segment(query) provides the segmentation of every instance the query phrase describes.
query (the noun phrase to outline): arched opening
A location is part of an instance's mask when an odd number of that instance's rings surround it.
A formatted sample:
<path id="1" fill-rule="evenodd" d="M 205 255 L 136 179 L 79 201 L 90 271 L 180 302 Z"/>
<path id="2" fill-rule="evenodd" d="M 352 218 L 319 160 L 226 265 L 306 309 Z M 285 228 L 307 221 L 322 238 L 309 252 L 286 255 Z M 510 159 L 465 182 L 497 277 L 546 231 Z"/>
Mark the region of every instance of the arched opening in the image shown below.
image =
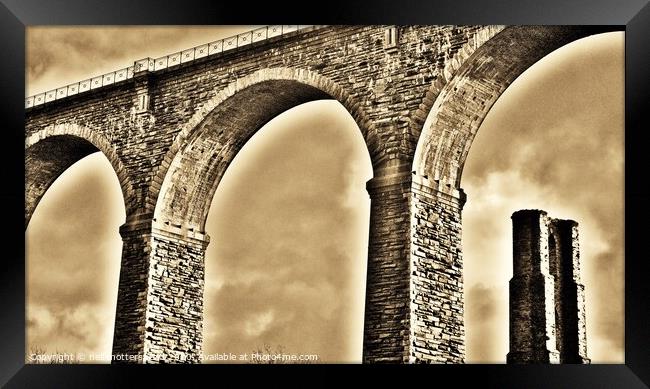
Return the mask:
<path id="1" fill-rule="evenodd" d="M 272 68 L 256 72 L 233 83 L 201 107 L 176 138 L 154 180 L 149 196 L 151 202 L 155 203 L 154 218 L 157 223 L 195 231 L 203 231 L 210 203 L 219 182 L 229 164 L 240 149 L 261 127 L 280 114 L 294 107 L 311 101 L 335 99 L 343 105 L 356 122 L 364 140 L 368 137 L 370 124 L 358 102 L 330 80 L 309 71 L 298 69 Z M 380 152 L 378 145 L 374 144 L 368 150 L 372 161 L 376 161 Z"/>
<path id="2" fill-rule="evenodd" d="M 36 207 L 45 193 L 58 177 L 74 164 L 90 154 L 100 151 L 105 156 L 118 180 L 123 196 L 123 204 L 127 209 L 134 204 L 129 195 L 133 192 L 127 173 L 115 148 L 98 130 L 75 124 L 65 123 L 46 127 L 34 132 L 27 133 L 25 141 L 25 226 L 27 226 Z"/>
<path id="3" fill-rule="evenodd" d="M 413 159 L 413 171 L 438 182 L 443 186 L 459 189 L 463 167 L 476 133 L 494 104 L 510 84 L 535 63 L 553 51 L 576 40 L 595 34 L 614 30 L 613 26 L 511 26 L 504 29 L 478 48 L 461 66 L 438 94 L 424 124 Z"/>
<path id="4" fill-rule="evenodd" d="M 324 353 L 321 357 L 333 361 L 359 361 L 361 357 L 363 303 L 358 291 L 363 291 L 367 247 L 369 202 L 364 183 L 372 176 L 371 156 L 364 140 L 368 130 L 359 106 L 334 84 L 306 71 L 269 69 L 240 80 L 199 111 L 200 117 L 195 125 L 179 135 L 179 141 L 170 150 L 176 153 L 170 161 L 159 190 L 154 215 L 154 229 L 177 232 L 184 236 L 204 237 L 209 210 L 231 200 L 230 206 L 214 211 L 214 232 L 207 250 L 216 256 L 213 275 L 206 274 L 204 297 L 217 301 L 205 312 L 214 322 L 205 324 L 204 350 L 216 354 L 234 348 L 237 352 L 248 353 L 272 343 L 295 353 Z M 267 157 L 267 162 L 251 165 L 239 163 L 243 172 L 231 179 L 242 193 L 233 198 L 226 189 L 225 200 L 213 200 L 226 171 L 245 145 L 265 144 L 270 145 L 259 157 L 241 157 L 244 161 Z M 305 316 L 314 328 L 307 328 L 298 315 L 302 312 L 298 305 L 306 307 Z M 263 306 L 259 299 L 273 295 L 279 297 L 269 306 Z M 226 335 L 243 330 L 241 343 Z M 291 322 L 296 324 L 295 331 L 303 334 L 301 344 L 292 332 Z M 281 329 L 276 335 L 264 337 L 266 328 Z M 361 178 L 352 191 L 348 185 L 351 177 Z M 361 210 L 354 209 L 360 197 L 366 200 Z M 225 225 L 221 215 L 231 215 L 231 221 Z M 352 163 L 364 165 L 360 173 Z M 245 301 L 257 301 L 257 305 L 246 306 Z M 339 339 L 339 343 L 325 340 L 333 336 Z M 267 186 L 269 193 L 259 190 L 258 186 Z M 311 311 L 308 301 L 319 306 Z M 351 338 L 341 335 L 350 331 L 354 334 Z M 150 331 L 158 331 L 155 322 Z M 273 166 L 275 176 L 268 176 Z M 239 294 L 248 288 L 252 293 Z M 274 140 L 276 132 L 282 141 Z M 243 269 L 233 274 L 231 269 Z"/>
<path id="5" fill-rule="evenodd" d="M 175 157 L 163 182 L 155 212 L 156 221 L 203 231 L 211 200 L 220 180 L 229 164 L 240 149 L 261 127 L 274 117 L 291 108 L 309 101 L 331 98 L 328 94 L 312 86 L 289 80 L 273 80 L 254 84 L 231 96 L 213 109 L 192 132 L 188 141 Z"/>
<path id="6" fill-rule="evenodd" d="M 120 183 L 111 163 L 93 144 L 77 136 L 66 135 L 49 137 L 33 145 L 26 150 L 26 274 L 27 362 L 48 363 L 49 357 L 58 354 L 61 362 L 96 363 L 109 362 L 114 322 L 122 242 L 117 228 L 125 221 L 125 208 Z"/>
<path id="7" fill-rule="evenodd" d="M 27 185 L 26 183 L 26 216 L 25 221 L 26 227 L 29 222 L 34 211 L 40 200 L 53 182 L 66 170 L 74 163 L 94 152 L 98 151 L 96 147 L 91 143 L 82 138 L 71 135 L 60 135 L 46 138 L 34 144 L 26 150 L 25 164 Z"/>
<path id="8" fill-rule="evenodd" d="M 463 247 L 465 264 L 467 351 L 467 362 L 502 363 L 508 350 L 508 281 L 512 275 L 512 228 L 510 216 L 515 210 L 531 208 L 543 209 L 555 217 L 575 219 L 579 222 L 582 278 L 585 285 L 588 353 L 593 362 L 623 362 L 623 137 L 624 131 L 623 74 L 623 32 L 613 32 L 583 38 L 550 53 L 519 76 L 498 99 L 481 125 L 463 170 L 463 187 L 469 198 L 463 210 Z M 553 272 L 553 245 L 558 243 L 552 237 L 549 241 L 550 265 Z"/>
<path id="9" fill-rule="evenodd" d="M 467 156 L 479 128 L 486 134 L 484 119 L 495 111 L 493 105 L 504 100 L 506 90 L 521 74 L 550 53 L 581 38 L 613 30 L 606 27 L 528 26 L 507 27 L 477 49 L 463 64 L 439 93 L 425 122 L 414 157 L 413 170 L 416 178 L 442 193 L 464 200 L 460 182 Z M 484 266 L 485 274 L 469 270 L 469 259 L 463 264 L 465 297 L 468 307 L 466 319 L 468 351 L 467 362 L 502 362 L 507 352 L 507 289 L 498 294 L 487 285 L 476 282 L 476 277 L 493 280 L 501 287 L 505 287 L 512 267 Z M 469 195 L 463 210 L 463 234 L 452 232 L 454 237 L 463 236 L 463 256 L 477 261 L 487 257 L 488 248 L 498 246 L 510 255 L 499 254 L 508 264 L 512 257 L 511 227 L 496 229 L 486 228 L 477 235 L 484 246 L 475 246 L 474 253 L 467 243 L 467 228 L 477 222 L 488 226 L 496 217 L 484 211 L 485 206 L 500 201 L 495 194 L 501 191 L 525 195 L 510 184 L 501 184 L 477 199 L 475 187 L 465 186 Z M 499 161 L 504 149 L 516 142 L 512 134 L 502 134 L 490 155 L 495 161 Z M 618 170 L 610 187 L 616 188 L 618 197 L 622 196 L 622 156 L 614 153 L 613 160 L 619 162 Z M 603 101 L 611 101 L 622 113 L 622 93 L 608 100 L 595 101 L 589 108 L 602 114 Z M 621 335 L 622 299 L 616 320 L 606 319 L 608 328 Z M 536 104 L 525 106 L 522 101 L 512 99 L 512 105 L 529 114 L 540 113 Z M 547 211 L 559 216 L 581 220 L 582 214 L 569 215 L 556 207 L 547 207 Z M 622 139 L 622 115 L 611 116 L 621 120 L 612 127 L 617 129 L 613 144 Z M 470 322 L 492 327 L 488 335 L 480 334 Z M 595 161 L 602 160 L 600 155 L 592 160 L 570 161 L 576 166 L 586 165 L 591 167 Z M 623 66 L 618 62 L 616 82 L 622 92 Z M 514 209 L 531 208 L 531 200 L 516 204 L 513 200 L 509 204 Z M 595 137 L 585 134 L 578 142 L 592 146 Z M 608 274 L 622 281 L 622 265 Z M 529 129 L 535 123 L 531 115 L 519 124 Z M 570 73 L 575 79 L 584 68 L 581 64 Z M 527 155 L 530 151 L 526 144 L 517 149 L 521 155 Z M 485 319 L 486 315 L 503 318 L 496 324 Z M 591 291 L 587 290 L 587 312 L 595 300 L 590 298 Z M 546 118 L 559 118 L 556 112 L 546 111 Z M 601 205 L 622 209 L 622 202 Z M 508 224 L 511 212 L 498 218 Z M 590 325 L 587 317 L 587 332 L 603 324 Z M 477 350 L 492 350 L 490 355 L 476 354 Z M 468 211 L 473 205 L 478 210 L 472 217 Z M 602 82 L 594 76 L 591 83 L 602 86 Z M 552 94 L 546 100 L 563 101 Z M 622 250 L 622 240 L 616 239 L 616 246 Z M 577 89 L 562 92 L 574 96 Z M 544 150 L 537 155 L 550 155 L 550 150 Z M 483 343 L 481 347 L 469 346 L 473 342 Z M 500 126 L 510 129 L 507 119 Z M 601 64 L 611 63 L 607 58 L 601 58 Z M 507 237 L 507 243 L 494 237 Z M 612 148 L 603 145 L 609 155 Z M 614 221 L 619 225 L 622 221 L 622 216 Z M 565 103 L 563 110 L 574 105 Z M 591 311 L 599 311 L 598 303 Z M 588 117 L 585 123 L 594 124 Z M 585 191 L 579 190 L 580 195 L 587 195 Z M 538 196 L 545 197 L 543 189 Z M 506 305 L 498 305 L 495 301 L 502 302 Z M 484 204 L 476 206 L 481 199 Z M 470 309 L 473 303 L 477 309 Z M 528 92 L 535 93 L 534 87 Z M 616 341 L 617 347 L 623 343 Z M 483 165 L 488 166 L 484 158 Z"/>
<path id="10" fill-rule="evenodd" d="M 249 354 L 268 345 L 275 351 L 298 355 L 319 355 L 319 362 L 361 362 L 363 317 L 368 239 L 369 199 L 364 183 L 372 177 L 372 169 L 366 148 L 354 120 L 340 103 L 330 100 L 306 103 L 286 111 L 272 120 L 247 142 L 226 171 L 212 200 L 205 229 L 212 239 L 206 253 L 206 279 L 204 297 L 204 353 L 209 355 L 221 353 Z"/>

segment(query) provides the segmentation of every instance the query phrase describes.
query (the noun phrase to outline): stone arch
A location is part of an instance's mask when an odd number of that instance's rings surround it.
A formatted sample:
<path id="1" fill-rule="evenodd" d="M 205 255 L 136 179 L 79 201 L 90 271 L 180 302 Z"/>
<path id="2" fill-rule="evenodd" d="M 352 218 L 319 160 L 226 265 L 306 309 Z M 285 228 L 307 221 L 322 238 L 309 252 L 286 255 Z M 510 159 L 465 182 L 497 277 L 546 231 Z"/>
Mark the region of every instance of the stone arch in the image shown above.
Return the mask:
<path id="1" fill-rule="evenodd" d="M 336 99 L 346 108 L 360 128 L 374 166 L 380 156 L 380 144 L 376 141 L 372 125 L 359 103 L 336 83 L 312 71 L 302 69 L 270 68 L 257 71 L 230 84 L 200 108 L 189 122 L 185 124 L 168 151 L 160 168 L 154 177 L 147 204 L 150 210 L 154 211 L 154 220 L 159 224 L 194 234 L 203 232 L 211 201 L 218 184 L 229 164 L 240 149 L 259 129 L 276 116 L 294 107 L 307 102 L 325 99 Z"/>
<path id="2" fill-rule="evenodd" d="M 468 40 L 448 61 L 446 61 L 444 67 L 437 76 L 433 83 L 429 87 L 425 97 L 413 116 L 411 123 L 412 132 L 418 136 L 422 130 L 428 114 L 431 110 L 435 101 L 445 86 L 453 77 L 455 73 L 475 51 L 479 48 L 486 42 L 503 30 L 505 26 L 499 25 L 482 26 L 474 35 L 472 35 Z"/>
<path id="3" fill-rule="evenodd" d="M 67 123 L 63 124 L 51 125 L 32 134 L 25 139 L 25 173 L 26 177 L 25 198 L 25 228 L 29 223 L 30 219 L 42 197 L 54 181 L 73 164 L 90 154 L 99 151 L 103 153 L 111 164 L 119 180 L 128 214 L 130 203 L 128 194 L 132 192 L 129 178 L 122 162 L 118 155 L 114 146 L 102 135 L 98 131 L 78 124 Z"/>
<path id="4" fill-rule="evenodd" d="M 463 167 L 473 140 L 482 122 L 493 105 L 510 84 L 520 75 L 539 60 L 553 51 L 576 40 L 599 33 L 621 30 L 615 26 L 512 26 L 504 29 L 488 40 L 472 53 L 438 94 L 424 123 L 418 142 L 414 157 L 412 170 L 426 179 L 435 181 L 440 190 L 452 192 L 459 190 Z"/>

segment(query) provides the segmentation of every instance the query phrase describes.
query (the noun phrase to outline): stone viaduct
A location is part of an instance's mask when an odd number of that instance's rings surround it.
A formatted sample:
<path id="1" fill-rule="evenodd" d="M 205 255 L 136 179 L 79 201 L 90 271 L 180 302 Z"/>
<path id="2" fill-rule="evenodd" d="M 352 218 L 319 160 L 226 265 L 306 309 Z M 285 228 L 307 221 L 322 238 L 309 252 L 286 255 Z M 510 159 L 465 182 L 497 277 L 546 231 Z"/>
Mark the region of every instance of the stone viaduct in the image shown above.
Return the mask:
<path id="1" fill-rule="evenodd" d="M 614 29 L 610 27 L 531 26 L 318 26 L 272 26 L 157 59 L 143 59 L 128 68 L 27 99 L 25 135 L 26 200 L 25 225 L 49 185 L 74 162 L 99 150 L 111 161 L 121 185 L 128 218 L 120 230 L 123 242 L 113 353 L 139 355 L 145 363 L 199 355 L 202 349 L 204 254 L 210 238 L 203 232 L 212 197 L 229 163 L 250 137 L 272 118 L 297 105 L 320 99 L 336 99 L 357 122 L 373 164 L 374 177 L 367 184 L 371 205 L 363 352 L 363 363 L 390 362 L 463 363 L 465 356 L 463 269 L 461 249 L 461 211 L 466 198 L 460 186 L 462 169 L 476 132 L 492 105 L 513 80 L 546 54 L 579 38 Z"/>

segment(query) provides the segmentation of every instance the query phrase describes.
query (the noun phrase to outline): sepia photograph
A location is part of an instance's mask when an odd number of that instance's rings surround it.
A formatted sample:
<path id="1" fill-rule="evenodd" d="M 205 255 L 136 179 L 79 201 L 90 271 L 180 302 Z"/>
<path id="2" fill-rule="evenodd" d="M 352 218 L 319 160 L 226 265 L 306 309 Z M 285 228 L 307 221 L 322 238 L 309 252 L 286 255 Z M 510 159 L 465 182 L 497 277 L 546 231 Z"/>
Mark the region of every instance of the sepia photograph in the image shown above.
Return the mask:
<path id="1" fill-rule="evenodd" d="M 201 363 L 206 364 L 625 364 L 625 30 L 618 26 L 544 25 L 395 25 L 31 26 L 25 29 L 25 364 Z"/>

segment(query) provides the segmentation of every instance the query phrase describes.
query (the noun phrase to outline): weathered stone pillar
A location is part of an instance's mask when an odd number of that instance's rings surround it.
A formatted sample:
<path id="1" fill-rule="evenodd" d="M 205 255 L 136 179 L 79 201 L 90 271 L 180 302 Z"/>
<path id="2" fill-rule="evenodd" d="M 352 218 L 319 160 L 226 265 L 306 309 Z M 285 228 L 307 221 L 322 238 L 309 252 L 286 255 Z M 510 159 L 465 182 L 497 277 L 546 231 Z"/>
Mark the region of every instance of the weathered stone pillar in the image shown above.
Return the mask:
<path id="1" fill-rule="evenodd" d="M 410 212 L 410 198 L 411 176 L 410 170 L 398 167 L 386 169 L 381 174 L 375 173 L 375 177 L 368 182 L 367 187 L 371 200 L 370 224 L 364 329 L 363 363 L 377 363 L 381 362 L 400 363 L 409 361 L 410 327 L 410 272 L 409 253 L 411 221 Z"/>
<path id="2" fill-rule="evenodd" d="M 204 281 L 204 255 L 209 239 L 207 235 L 180 227 L 146 220 L 124 224 L 120 230 L 124 242 L 118 294 L 118 298 L 113 346 L 114 362 L 149 363 L 198 363 L 202 348 L 203 295 Z"/>
<path id="3" fill-rule="evenodd" d="M 548 220 L 546 212 L 539 210 L 521 210 L 512 214 L 513 228 L 513 276 L 510 282 L 510 351 L 507 356 L 507 363 L 559 363 L 559 354 L 556 348 L 554 282 L 549 270 L 548 229 Z"/>
<path id="4" fill-rule="evenodd" d="M 461 237 L 461 210 L 465 197 L 458 191 L 441 192 L 436 184 L 430 185 L 427 180 L 414 176 L 407 165 L 398 165 L 380 170 L 367 186 L 371 199 L 370 237 L 364 331 L 363 363 L 389 362 L 398 363 L 406 362 L 415 363 L 422 362 L 463 363 L 465 354 L 464 343 Z"/>
<path id="5" fill-rule="evenodd" d="M 580 259 L 578 223 L 572 220 L 553 219 L 549 225 L 549 234 L 550 264 L 551 272 L 555 277 L 555 295 L 556 311 L 557 345 L 561 363 L 586 364 L 591 362 L 587 356 L 585 303 L 584 288 L 580 279 Z"/>
<path id="6" fill-rule="evenodd" d="M 462 229 L 461 218 L 462 208 L 466 200 L 464 192 L 419 175 L 413 175 L 411 214 L 412 229 L 411 234 L 411 328 L 412 338 L 411 361 L 442 363 L 464 363 L 465 355 L 464 307 L 462 247 Z"/>
<path id="7" fill-rule="evenodd" d="M 139 223 L 128 223 L 121 226 L 120 231 L 123 241 L 122 258 L 120 272 L 113 344 L 113 363 L 140 362 L 144 354 L 145 332 L 145 321 L 147 306 L 149 255 L 151 251 L 151 221 L 146 221 Z"/>

